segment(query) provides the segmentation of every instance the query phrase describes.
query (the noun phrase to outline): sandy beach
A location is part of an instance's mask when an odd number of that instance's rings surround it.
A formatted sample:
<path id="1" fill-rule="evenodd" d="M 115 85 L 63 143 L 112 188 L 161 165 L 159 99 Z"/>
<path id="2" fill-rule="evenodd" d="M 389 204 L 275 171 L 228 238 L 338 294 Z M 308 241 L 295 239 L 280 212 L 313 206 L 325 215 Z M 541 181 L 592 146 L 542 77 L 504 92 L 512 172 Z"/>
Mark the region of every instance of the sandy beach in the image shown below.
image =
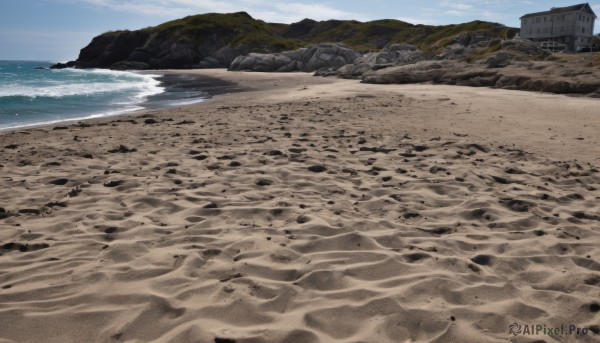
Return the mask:
<path id="1" fill-rule="evenodd" d="M 436 85 L 371 85 L 352 80 L 313 77 L 302 73 L 275 74 L 196 70 L 181 71 L 235 82 L 250 91 L 221 95 L 196 105 L 86 121 L 0 132 L 0 342 L 127 342 L 251 343 L 541 342 L 600 342 L 600 119 L 597 99 L 529 92 Z M 527 335 L 530 326 L 544 326 L 544 332 Z"/>

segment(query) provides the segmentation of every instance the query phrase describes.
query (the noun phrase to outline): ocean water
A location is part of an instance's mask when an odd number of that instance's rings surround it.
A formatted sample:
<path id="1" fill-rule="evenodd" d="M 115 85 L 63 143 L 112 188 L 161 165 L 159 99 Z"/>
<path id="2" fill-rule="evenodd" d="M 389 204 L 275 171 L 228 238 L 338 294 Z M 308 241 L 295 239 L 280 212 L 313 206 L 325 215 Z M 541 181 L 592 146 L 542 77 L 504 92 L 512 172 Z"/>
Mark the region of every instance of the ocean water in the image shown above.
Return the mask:
<path id="1" fill-rule="evenodd" d="M 148 73 L 139 73 L 98 69 L 63 69 L 59 70 L 39 69 L 48 67 L 53 63 L 47 62 L 15 61 L 0 61 L 0 130 L 5 129 L 41 124 L 55 123 L 68 120 L 75 120 L 116 115 L 144 109 L 174 106 L 198 102 L 207 97 L 207 93 L 193 87 L 188 87 L 182 92 L 160 81 L 163 75 Z"/>

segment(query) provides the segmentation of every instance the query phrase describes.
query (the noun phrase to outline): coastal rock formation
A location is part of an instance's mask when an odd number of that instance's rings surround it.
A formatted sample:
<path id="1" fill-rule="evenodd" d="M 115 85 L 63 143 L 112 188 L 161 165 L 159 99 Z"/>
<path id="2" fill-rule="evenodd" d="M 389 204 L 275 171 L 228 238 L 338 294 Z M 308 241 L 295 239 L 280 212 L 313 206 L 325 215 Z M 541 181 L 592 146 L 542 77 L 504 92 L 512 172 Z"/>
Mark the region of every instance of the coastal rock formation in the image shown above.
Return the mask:
<path id="1" fill-rule="evenodd" d="M 563 94 L 580 94 L 595 97 L 600 97 L 600 70 L 587 67 L 579 63 L 542 61 L 532 62 L 511 60 L 510 65 L 500 68 L 488 67 L 505 57 L 509 60 L 506 53 L 499 53 L 485 63 L 472 63 L 452 61 L 424 61 L 409 65 L 392 67 L 365 73 L 362 78 L 363 82 L 379 84 L 401 83 L 423 83 L 428 82 L 455 85 L 479 87 L 491 87 L 507 89 L 535 91 Z"/>
<path id="2" fill-rule="evenodd" d="M 126 60 L 136 52 L 139 56 L 132 60 L 138 62 L 145 62 L 147 59 L 139 57 L 144 53 L 138 47 L 144 44 L 148 37 L 148 34 L 142 31 L 137 31 L 133 32 L 127 31 L 123 31 L 112 34 L 106 34 L 95 37 L 90 44 L 81 50 L 77 63 L 79 67 L 108 67 L 118 62 Z"/>
<path id="3" fill-rule="evenodd" d="M 353 64 L 343 66 L 339 68 L 330 68 L 326 70 L 319 70 L 317 75 L 324 76 L 338 76 L 344 78 L 361 78 L 364 74 L 374 71 L 391 67 L 407 65 L 426 60 L 439 61 L 469 62 L 469 64 L 483 60 L 487 57 L 487 63 L 489 68 L 505 67 L 515 61 L 537 61 L 546 59 L 550 54 L 543 50 L 539 43 L 519 39 L 501 40 L 494 38 L 488 39 L 490 35 L 459 34 L 452 39 L 452 44 L 446 47 L 441 54 L 435 55 L 425 53 L 414 46 L 406 44 L 392 45 L 385 47 L 381 52 L 369 53 L 356 60 Z"/>
<path id="4" fill-rule="evenodd" d="M 517 60 L 521 61 L 525 61 L 524 58 L 508 52 L 500 52 L 492 56 L 487 59 L 486 62 L 488 68 L 502 68 L 510 65 L 513 61 Z"/>
<path id="5" fill-rule="evenodd" d="M 271 71 L 316 70 L 325 67 L 339 67 L 352 62 L 358 57 L 356 51 L 378 51 L 387 46 L 407 43 L 439 54 L 458 32 L 475 32 L 486 37 L 502 39 L 514 36 L 518 30 L 500 24 L 477 21 L 457 25 L 437 26 L 415 25 L 396 20 L 379 20 L 367 22 L 340 20 L 317 21 L 306 19 L 294 24 L 274 24 L 255 19 L 244 12 L 225 14 L 212 13 L 192 16 L 135 31 L 128 30 L 107 32 L 96 37 L 82 50 L 75 65 L 80 68 L 144 69 L 228 68 L 238 56 L 247 56 L 252 53 L 265 55 L 252 55 L 244 62 L 238 61 L 246 70 L 258 69 Z M 300 61 L 281 52 L 293 51 L 308 47 Z M 310 51 L 316 44 L 320 48 Z"/>
<path id="6" fill-rule="evenodd" d="M 551 54 L 543 49 L 539 43 L 523 39 L 514 39 L 510 40 L 506 40 L 501 42 L 501 49 L 505 51 L 526 56 L 531 60 L 541 60 L 546 58 L 550 56 Z"/>
<path id="7" fill-rule="evenodd" d="M 72 68 L 76 66 L 76 62 L 74 61 L 70 61 L 66 63 L 57 63 L 49 67 L 49 69 L 59 69 Z M 42 69 L 44 69 L 43 67 Z"/>
<path id="8" fill-rule="evenodd" d="M 435 56 L 438 59 L 466 61 L 470 61 L 479 54 L 487 52 L 496 51 L 501 48 L 501 42 L 515 37 L 500 37 L 492 32 L 464 32 L 452 37 L 450 44 L 444 47 L 441 52 Z"/>
<path id="9" fill-rule="evenodd" d="M 457 35 L 441 55 L 428 55 L 411 45 L 390 45 L 378 53 L 368 53 L 359 58 L 353 63 L 337 68 L 333 67 L 319 70 L 314 75 L 361 79 L 366 83 L 384 84 L 433 83 L 479 87 L 491 87 L 518 90 L 538 91 L 562 94 L 579 94 L 600 97 L 600 70 L 591 67 L 580 58 L 570 62 L 564 61 L 554 61 L 552 55 L 542 49 L 539 43 L 518 39 L 502 40 L 491 39 L 487 36 L 469 35 Z"/>
<path id="10" fill-rule="evenodd" d="M 457 72 L 460 67 L 466 67 L 466 63 L 457 63 L 449 61 L 422 61 L 417 63 L 390 67 L 379 70 L 367 72 L 362 77 L 363 81 L 367 83 L 386 84 L 396 83 L 400 84 L 405 83 L 413 83 L 434 82 L 441 83 L 442 76 L 447 75 L 450 71 Z"/>
<path id="11" fill-rule="evenodd" d="M 352 63 L 361 56 L 361 54 L 345 46 L 339 44 L 323 43 L 312 47 L 306 51 L 301 60 L 302 65 L 301 67 L 303 71 L 313 71 L 321 68 L 334 67 L 340 67 L 347 64 Z"/>
<path id="12" fill-rule="evenodd" d="M 307 49 L 299 49 L 301 50 L 271 54 L 264 54 L 254 53 L 244 56 L 239 56 L 233 61 L 229 67 L 229 70 L 233 70 L 237 71 L 242 70 L 248 70 L 260 72 L 272 72 L 295 71 L 299 69 L 300 61 Z"/>
<path id="13" fill-rule="evenodd" d="M 412 45 L 406 44 L 397 44 L 393 45 L 386 46 L 381 52 L 367 54 L 355 62 L 377 65 L 396 64 L 406 64 L 413 63 L 425 59 L 425 54 Z"/>
<path id="14" fill-rule="evenodd" d="M 266 72 L 314 71 L 323 68 L 338 68 L 352 63 L 359 58 L 361 54 L 342 44 L 328 43 L 322 43 L 309 48 L 305 48 L 294 51 L 271 54 L 262 54 L 252 53 L 246 56 L 240 56 L 235 59 L 230 66 L 228 70 L 242 70 Z"/>
<path id="15" fill-rule="evenodd" d="M 269 44 L 252 46 L 247 46 L 242 43 L 234 47 L 228 46 L 240 34 L 237 32 L 253 25 L 257 21 L 244 12 L 229 14 L 213 14 L 173 21 L 156 27 L 135 31 L 125 31 L 109 32 L 94 38 L 90 44 L 82 49 L 77 62 L 77 66 L 83 68 L 94 67 L 118 69 L 181 68 L 196 68 L 227 67 L 238 55 L 247 53 L 256 49 L 270 49 Z M 239 27 L 233 27 L 235 22 Z"/>
<path id="16" fill-rule="evenodd" d="M 336 75 L 345 78 L 356 78 L 371 70 L 376 70 L 392 66 L 411 64 L 426 59 L 426 55 L 415 47 L 408 44 L 394 44 L 386 47 L 379 52 L 368 53 L 355 60 L 354 63 L 345 65 L 339 68 L 320 69 L 316 75 L 323 76 Z"/>

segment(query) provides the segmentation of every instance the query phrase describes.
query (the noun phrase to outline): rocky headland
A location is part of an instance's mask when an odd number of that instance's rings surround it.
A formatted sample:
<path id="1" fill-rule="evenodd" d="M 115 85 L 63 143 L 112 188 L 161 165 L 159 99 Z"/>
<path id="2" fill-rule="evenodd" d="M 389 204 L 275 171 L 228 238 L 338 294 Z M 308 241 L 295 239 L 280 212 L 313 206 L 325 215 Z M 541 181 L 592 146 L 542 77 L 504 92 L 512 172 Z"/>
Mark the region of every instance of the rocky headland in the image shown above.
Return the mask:
<path id="1" fill-rule="evenodd" d="M 428 83 L 550 92 L 564 94 L 575 94 L 600 97 L 600 73 L 598 56 L 582 54 L 558 57 L 543 50 L 540 44 L 518 38 L 518 30 L 500 24 L 477 21 L 456 25 L 437 26 L 415 25 L 395 20 L 380 20 L 367 22 L 332 20 L 319 22 L 308 19 L 292 24 L 274 24 L 255 19 L 244 12 L 226 14 L 207 14 L 192 16 L 137 31 L 113 31 L 97 36 L 82 50 L 77 60 L 53 67 L 129 69 L 188 69 L 225 68 L 236 71 L 277 72 L 315 72 L 315 75 L 359 79 L 366 83 Z"/>
<path id="2" fill-rule="evenodd" d="M 456 25 L 435 26 L 419 25 L 388 19 L 365 22 L 342 20 L 315 21 L 308 18 L 293 24 L 268 23 L 253 18 L 244 12 L 226 14 L 212 13 L 192 16 L 164 23 L 158 26 L 132 31 L 126 30 L 106 32 L 96 37 L 82 49 L 78 58 L 68 66 L 83 68 L 139 69 L 154 69 L 229 68 L 237 59 L 236 68 L 252 70 L 268 65 L 269 70 L 276 71 L 286 66 L 285 70 L 316 70 L 322 68 L 342 66 L 369 52 L 378 52 L 385 47 L 396 44 L 411 44 L 424 51 L 435 54 L 440 52 L 451 43 L 456 35 L 467 32 L 477 32 L 477 36 L 499 39 L 512 38 L 519 31 L 500 24 L 478 21 Z M 319 59 L 322 53 L 332 55 L 331 59 Z M 293 61 L 299 61 L 303 64 L 288 65 Z M 261 60 L 274 60 L 263 64 Z M 239 60 L 240 56 L 245 56 L 245 60 Z"/>

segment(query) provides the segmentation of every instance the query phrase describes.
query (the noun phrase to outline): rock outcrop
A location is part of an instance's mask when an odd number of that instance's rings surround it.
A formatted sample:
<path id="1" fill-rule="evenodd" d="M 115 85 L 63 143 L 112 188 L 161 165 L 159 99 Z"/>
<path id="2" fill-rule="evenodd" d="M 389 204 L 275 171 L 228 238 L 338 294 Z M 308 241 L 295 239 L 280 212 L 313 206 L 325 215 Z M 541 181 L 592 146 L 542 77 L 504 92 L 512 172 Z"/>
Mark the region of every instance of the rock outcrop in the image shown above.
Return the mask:
<path id="1" fill-rule="evenodd" d="M 338 68 L 342 66 L 353 62 L 361 56 L 360 52 L 355 51 L 348 47 L 340 44 L 326 43 L 322 43 L 308 49 L 303 55 L 300 61 L 302 65 L 300 70 L 307 71 L 312 71 L 324 68 L 330 68 L 328 67 Z"/>
<path id="2" fill-rule="evenodd" d="M 551 55 L 542 49 L 539 43 L 518 39 L 498 40 L 484 36 L 470 35 L 458 35 L 442 54 L 428 55 L 411 45 L 391 45 L 376 53 L 368 53 L 359 58 L 353 63 L 337 68 L 320 69 L 314 74 L 320 76 L 333 76 L 360 79 L 366 83 L 389 84 L 432 83 L 479 87 L 491 87 L 518 90 L 538 91 L 563 94 L 579 94 L 600 97 L 600 68 L 591 68 L 580 61 L 569 62 L 561 61 L 552 61 Z"/>
<path id="3" fill-rule="evenodd" d="M 339 68 L 319 69 L 316 75 L 321 76 L 339 76 L 345 78 L 358 78 L 368 71 L 381 69 L 393 66 L 412 64 L 426 59 L 426 55 L 415 47 L 407 44 L 398 44 L 385 47 L 379 52 L 368 53 L 356 59 L 354 63 L 345 65 Z"/>
<path id="4" fill-rule="evenodd" d="M 341 44 L 329 43 L 322 43 L 309 48 L 305 48 L 294 51 L 271 54 L 262 54 L 252 53 L 246 56 L 240 56 L 235 59 L 230 66 L 228 70 L 240 70 L 266 72 L 281 72 L 302 71 L 306 72 L 315 71 L 324 68 L 332 68 L 336 69 L 345 65 L 351 64 L 361 56 L 360 52 L 355 51 L 348 47 Z"/>
<path id="5" fill-rule="evenodd" d="M 49 67 L 49 69 L 59 69 L 72 68 L 76 67 L 76 62 L 74 61 L 70 61 L 66 63 L 57 63 Z"/>
<path id="6" fill-rule="evenodd" d="M 365 73 L 362 78 L 363 82 L 367 83 L 386 84 L 423 83 L 427 82 L 454 85 L 478 87 L 490 87 L 517 90 L 537 91 L 561 94 L 577 94 L 595 97 L 600 97 L 600 70 L 587 67 L 581 64 L 565 62 L 537 61 L 513 61 L 505 67 L 489 68 L 489 63 L 473 63 L 444 60 L 442 61 L 424 61 L 409 65 L 398 66 Z"/>
<path id="7" fill-rule="evenodd" d="M 266 28 L 254 26 L 267 25 L 263 22 L 259 23 L 245 12 L 228 14 L 211 14 L 185 18 L 154 27 L 136 31 L 125 31 L 109 32 L 94 38 L 90 44 L 81 50 L 77 63 L 77 67 L 84 68 L 90 67 L 118 69 L 147 69 L 170 68 L 178 69 L 193 68 L 227 68 L 237 56 L 254 51 L 276 51 L 280 49 L 274 41 L 245 42 L 240 35 L 240 31 L 266 30 Z M 231 44 L 238 39 L 238 44 Z"/>
<path id="8" fill-rule="evenodd" d="M 283 72 L 296 71 L 301 69 L 301 60 L 307 49 L 306 48 L 295 51 L 286 52 L 271 54 L 252 53 L 244 56 L 239 56 L 233 60 L 228 70 L 239 71 L 276 72 Z"/>
<path id="9" fill-rule="evenodd" d="M 90 44 L 82 50 L 77 61 L 77 66 L 83 68 L 93 67 L 119 69 L 193 68 L 202 67 L 219 67 L 224 68 L 228 66 L 238 54 L 252 50 L 239 47 L 232 49 L 224 46 L 227 42 L 227 33 L 209 35 L 202 44 L 181 40 L 172 41 L 168 38 L 161 38 L 137 31 L 133 32 L 126 31 L 117 33 L 113 37 L 101 36 L 94 38 Z"/>

